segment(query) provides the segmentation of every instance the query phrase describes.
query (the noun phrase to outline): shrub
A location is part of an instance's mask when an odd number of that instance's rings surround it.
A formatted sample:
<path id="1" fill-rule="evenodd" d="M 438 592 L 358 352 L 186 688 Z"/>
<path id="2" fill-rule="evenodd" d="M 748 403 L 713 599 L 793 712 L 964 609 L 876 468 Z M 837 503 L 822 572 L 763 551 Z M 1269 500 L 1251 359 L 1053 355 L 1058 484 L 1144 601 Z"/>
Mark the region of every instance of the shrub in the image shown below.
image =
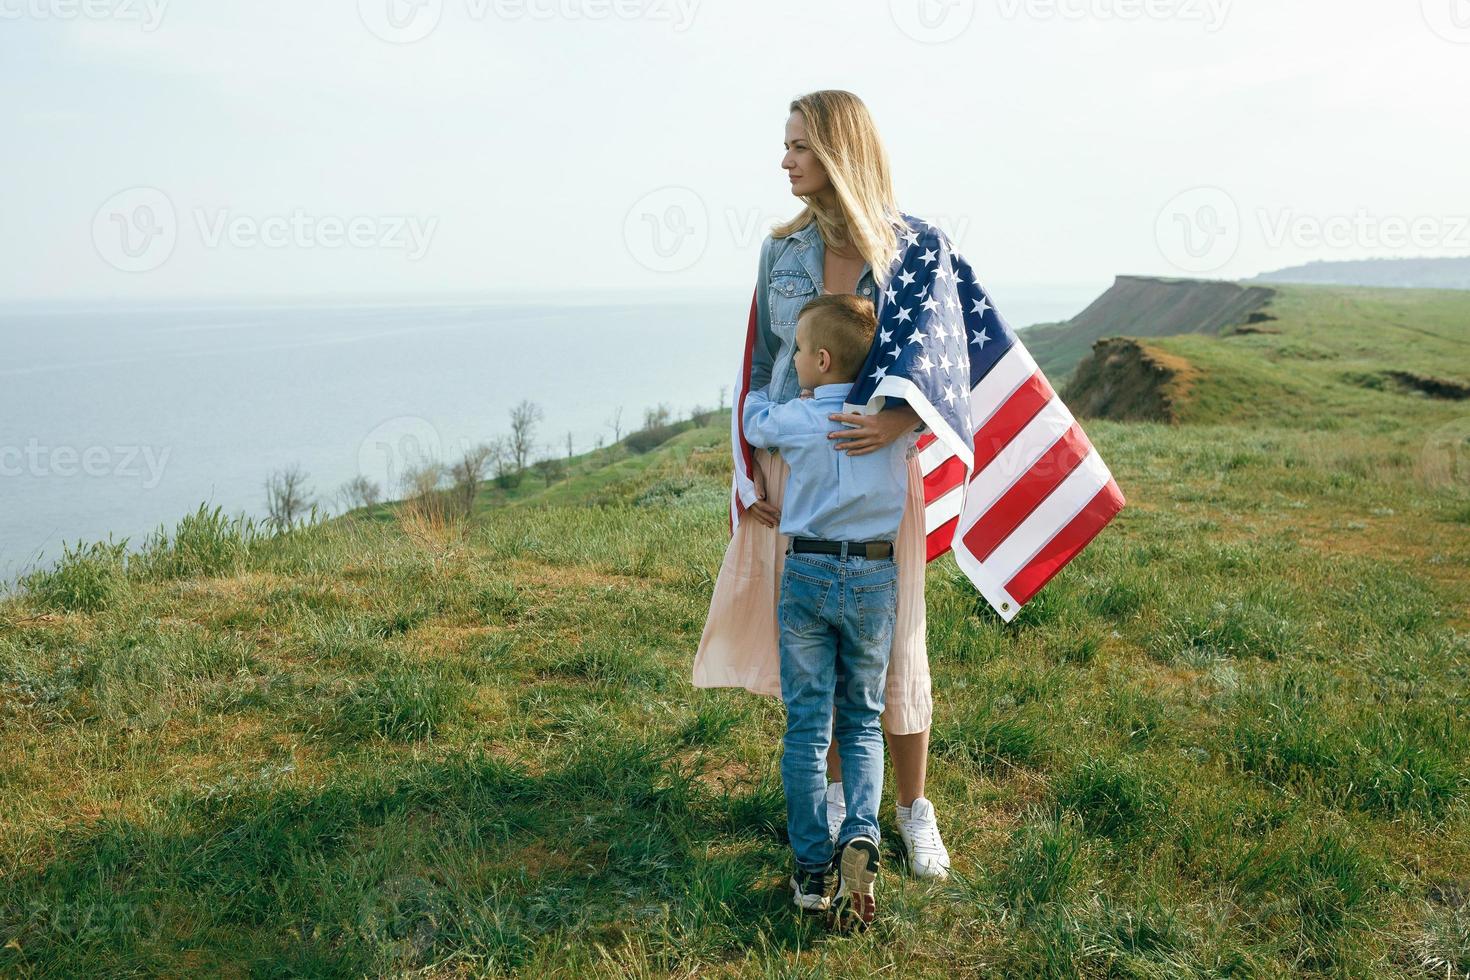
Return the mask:
<path id="1" fill-rule="evenodd" d="M 161 527 L 147 540 L 143 552 L 134 560 L 145 575 L 155 579 L 173 579 L 200 576 L 208 577 L 232 574 L 241 568 L 261 536 L 253 520 L 243 516 L 231 519 L 224 516 L 220 507 L 210 510 L 202 503 L 197 511 L 180 519 L 171 538 Z"/>
<path id="2" fill-rule="evenodd" d="M 73 548 L 63 543 L 61 559 L 50 569 L 36 571 L 22 579 L 21 583 L 33 600 L 43 607 L 58 611 L 97 612 L 108 607 L 126 591 L 125 565 L 126 541 L 114 542 L 84 544 L 80 539 Z"/>
<path id="3" fill-rule="evenodd" d="M 686 420 L 677 423 L 667 424 L 657 424 L 632 433 L 623 441 L 632 452 L 640 454 L 648 452 L 667 442 L 675 436 L 691 428 L 693 423 Z"/>
<path id="4" fill-rule="evenodd" d="M 376 506 L 382 498 L 382 491 L 380 486 L 365 476 L 359 475 L 342 484 L 337 496 L 345 515 L 360 509 L 370 509 Z"/>
<path id="5" fill-rule="evenodd" d="M 267 523 L 278 532 L 288 532 L 300 521 L 308 518 L 308 511 L 314 520 L 315 508 L 307 482 L 307 476 L 297 463 L 270 474 L 265 485 L 268 514 Z"/>

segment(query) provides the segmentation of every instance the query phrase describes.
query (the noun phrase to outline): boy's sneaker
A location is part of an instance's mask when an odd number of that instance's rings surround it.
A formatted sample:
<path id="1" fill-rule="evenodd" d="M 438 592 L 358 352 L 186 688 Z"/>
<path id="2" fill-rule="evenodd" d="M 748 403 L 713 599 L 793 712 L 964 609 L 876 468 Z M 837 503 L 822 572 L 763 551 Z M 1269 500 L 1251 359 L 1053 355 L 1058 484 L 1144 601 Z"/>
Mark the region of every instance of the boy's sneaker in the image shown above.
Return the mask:
<path id="1" fill-rule="evenodd" d="M 916 798 L 911 807 L 897 806 L 897 822 L 911 873 L 920 878 L 931 878 L 944 879 L 949 876 L 950 858 L 940 835 L 932 803 L 924 797 Z"/>
<path id="2" fill-rule="evenodd" d="M 846 809 L 844 792 L 842 782 L 832 782 L 827 785 L 825 798 L 826 810 L 826 820 L 830 838 L 835 846 L 839 838 L 842 825 L 846 817 Z"/>
<path id="3" fill-rule="evenodd" d="M 879 869 L 879 847 L 873 839 L 860 835 L 849 840 L 840 850 L 837 863 L 837 889 L 829 905 L 828 920 L 831 928 L 842 931 L 852 928 L 865 931 L 877 915 L 874 888 Z"/>
<path id="4" fill-rule="evenodd" d="M 793 902 L 801 911 L 822 912 L 829 908 L 830 899 L 827 893 L 827 887 L 829 871 L 810 872 L 797 868 L 791 877 L 789 882 L 794 894 Z"/>

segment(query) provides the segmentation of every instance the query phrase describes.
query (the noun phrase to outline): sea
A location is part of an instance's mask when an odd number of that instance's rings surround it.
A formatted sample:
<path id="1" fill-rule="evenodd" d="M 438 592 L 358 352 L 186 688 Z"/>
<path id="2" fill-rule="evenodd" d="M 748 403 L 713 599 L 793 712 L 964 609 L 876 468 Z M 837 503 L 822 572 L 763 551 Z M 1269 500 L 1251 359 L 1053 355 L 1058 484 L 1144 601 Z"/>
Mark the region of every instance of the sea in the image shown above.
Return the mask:
<path id="1" fill-rule="evenodd" d="M 450 460 L 463 448 L 510 433 L 511 410 L 525 401 L 536 405 L 538 456 L 585 452 L 643 426 L 646 413 L 664 406 L 676 420 L 696 409 L 727 406 L 748 319 L 749 291 L 734 290 L 467 297 L 438 301 L 342 301 L 0 305 L 0 583 L 7 585 L 59 558 L 64 543 L 126 540 L 131 547 L 203 505 L 234 515 L 264 516 L 269 475 L 294 466 L 304 473 L 309 493 L 326 512 L 341 512 L 343 484 L 363 475 L 395 499 L 406 472 L 426 459 Z M 1069 319 L 1105 289 L 1100 283 L 992 287 L 992 300 L 1013 327 Z"/>

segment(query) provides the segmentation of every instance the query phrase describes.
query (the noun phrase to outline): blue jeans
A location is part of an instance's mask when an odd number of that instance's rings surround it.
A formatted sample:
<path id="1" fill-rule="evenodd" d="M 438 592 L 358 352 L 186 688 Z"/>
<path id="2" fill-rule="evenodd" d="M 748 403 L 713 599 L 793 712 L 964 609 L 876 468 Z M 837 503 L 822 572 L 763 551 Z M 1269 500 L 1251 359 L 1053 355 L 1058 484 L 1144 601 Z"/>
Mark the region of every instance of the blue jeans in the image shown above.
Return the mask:
<path id="1" fill-rule="evenodd" d="M 798 867 L 812 872 L 829 868 L 836 848 L 859 834 L 879 841 L 877 817 L 882 793 L 884 741 L 880 721 L 896 612 L 897 566 L 895 558 L 871 559 L 855 554 L 788 553 L 785 557 L 778 611 L 781 691 L 788 715 L 781 769 L 788 816 L 788 832 Z M 847 815 L 836 842 L 830 839 L 825 818 L 826 755 L 834 733 L 839 743 Z"/>

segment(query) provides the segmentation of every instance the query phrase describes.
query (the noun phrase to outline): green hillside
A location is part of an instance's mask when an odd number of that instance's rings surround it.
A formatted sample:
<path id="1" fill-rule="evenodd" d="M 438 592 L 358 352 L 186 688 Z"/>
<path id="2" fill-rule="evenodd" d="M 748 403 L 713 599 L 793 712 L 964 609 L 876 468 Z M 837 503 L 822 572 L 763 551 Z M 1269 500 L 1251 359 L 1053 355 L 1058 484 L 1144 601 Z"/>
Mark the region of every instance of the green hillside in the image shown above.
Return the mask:
<path id="1" fill-rule="evenodd" d="M 1389 432 L 1449 422 L 1466 414 L 1470 392 L 1470 292 L 1283 285 L 1275 287 L 1273 297 L 1253 314 L 1254 323 L 1230 325 L 1221 334 L 1189 333 L 1100 343 L 1078 369 L 1062 395 L 1079 414 L 1198 423 L 1257 422 L 1320 430 L 1347 428 Z"/>
<path id="2" fill-rule="evenodd" d="M 866 936 L 834 937 L 790 909 L 779 762 L 780 703 L 741 692 L 693 690 L 688 676 L 727 539 L 728 412 L 678 427 L 646 454 L 623 445 L 572 459 L 566 478 L 483 489 L 467 521 L 401 503 L 272 536 L 201 510 L 131 559 L 103 545 L 80 549 L 0 603 L 0 976 L 1054 977 L 1453 977 L 1470 973 L 1470 419 L 1467 404 L 1372 381 L 1388 369 L 1465 379 L 1465 310 L 1447 297 L 1280 288 L 1257 332 L 1141 338 L 1150 362 L 1094 366 L 1097 385 L 1179 359 L 1176 415 L 1156 422 L 1087 417 L 1083 424 L 1129 500 L 1120 516 L 1007 625 L 992 613 L 947 555 L 927 565 L 927 638 L 936 691 L 929 788 L 956 866 L 949 882 L 916 883 L 899 870 L 890 773 L 881 818 L 885 846 L 878 924 Z"/>
<path id="3" fill-rule="evenodd" d="M 1254 313 L 1271 300 L 1272 289 L 1215 280 L 1172 279 L 1156 277 L 1118 276 L 1112 286 L 1080 313 L 1065 323 L 1034 325 L 1020 334 L 1029 352 L 1054 385 L 1064 385 L 1097 340 L 1110 336 L 1156 337 L 1184 333 L 1217 333 L 1232 325 L 1249 321 Z"/>

